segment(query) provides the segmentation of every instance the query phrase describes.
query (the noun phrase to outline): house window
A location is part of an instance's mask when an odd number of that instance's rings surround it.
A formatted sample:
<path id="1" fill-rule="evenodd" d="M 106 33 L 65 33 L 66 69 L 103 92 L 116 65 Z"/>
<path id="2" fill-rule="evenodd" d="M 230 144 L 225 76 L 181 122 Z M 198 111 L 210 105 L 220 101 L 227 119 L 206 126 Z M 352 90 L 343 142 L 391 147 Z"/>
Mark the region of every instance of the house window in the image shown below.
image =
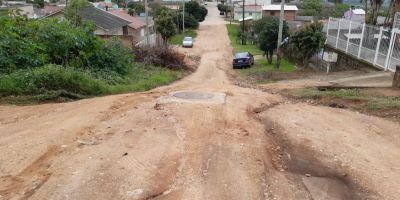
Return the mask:
<path id="1" fill-rule="evenodd" d="M 270 14 L 271 16 L 275 16 L 275 12 L 273 11 L 271 11 Z"/>
<path id="2" fill-rule="evenodd" d="M 140 36 L 143 37 L 144 35 L 144 29 L 141 29 L 140 32 Z"/>

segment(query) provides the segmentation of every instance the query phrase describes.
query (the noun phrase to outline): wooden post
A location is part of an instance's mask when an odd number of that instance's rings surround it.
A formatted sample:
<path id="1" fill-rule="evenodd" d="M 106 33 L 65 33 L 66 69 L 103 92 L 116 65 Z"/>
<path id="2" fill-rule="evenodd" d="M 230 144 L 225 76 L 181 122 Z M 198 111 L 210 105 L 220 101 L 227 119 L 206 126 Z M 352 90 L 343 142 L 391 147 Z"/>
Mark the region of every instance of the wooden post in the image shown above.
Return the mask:
<path id="1" fill-rule="evenodd" d="M 392 87 L 395 88 L 400 89 L 400 65 L 398 65 L 397 64 L 396 69 L 393 80 Z"/>

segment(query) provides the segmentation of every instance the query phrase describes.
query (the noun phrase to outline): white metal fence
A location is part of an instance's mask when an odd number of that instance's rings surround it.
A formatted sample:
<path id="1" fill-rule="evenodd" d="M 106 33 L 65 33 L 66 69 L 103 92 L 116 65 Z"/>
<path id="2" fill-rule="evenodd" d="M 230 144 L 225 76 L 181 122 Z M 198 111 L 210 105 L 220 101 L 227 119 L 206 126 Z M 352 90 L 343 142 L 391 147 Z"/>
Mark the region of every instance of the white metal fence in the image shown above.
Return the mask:
<path id="1" fill-rule="evenodd" d="M 382 27 L 367 25 L 363 23 L 352 21 L 346 19 L 330 18 L 326 27 L 327 40 L 326 43 L 335 48 L 372 64 L 386 70 L 395 71 L 396 65 L 400 65 L 400 31 L 396 29 L 389 30 Z"/>

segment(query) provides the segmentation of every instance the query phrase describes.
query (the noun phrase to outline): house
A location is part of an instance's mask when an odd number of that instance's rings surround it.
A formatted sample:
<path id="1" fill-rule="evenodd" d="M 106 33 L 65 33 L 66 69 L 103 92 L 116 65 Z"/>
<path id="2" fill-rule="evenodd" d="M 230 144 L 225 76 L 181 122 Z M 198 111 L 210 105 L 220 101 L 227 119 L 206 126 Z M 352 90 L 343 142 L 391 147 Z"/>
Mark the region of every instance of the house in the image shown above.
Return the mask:
<path id="1" fill-rule="evenodd" d="M 262 7 L 263 6 L 254 4 L 255 5 L 245 5 L 244 8 L 244 17 L 246 18 L 250 17 L 254 20 L 258 20 L 262 18 Z M 234 7 L 234 20 L 242 20 L 243 18 L 243 6 L 242 5 Z"/>
<path id="2" fill-rule="evenodd" d="M 55 13 L 57 13 L 61 11 L 65 8 L 65 5 L 59 5 L 46 4 L 43 8 L 36 11 L 36 13 L 39 19 L 40 18 L 41 18 L 45 16 L 51 15 Z"/>
<path id="3" fill-rule="evenodd" d="M 349 10 L 344 13 L 344 18 L 354 21 L 361 22 L 365 22 L 365 16 L 366 12 L 362 9 L 356 9 L 350 8 Z"/>
<path id="4" fill-rule="evenodd" d="M 25 3 L 25 1 L 3 1 L 4 3 L 0 5 L 0 12 L 5 14 L 9 11 L 11 10 L 18 9 L 20 12 L 20 14 L 24 15 L 29 19 L 34 19 L 38 18 L 35 11 L 36 11 L 36 7 L 32 4 L 28 3 Z"/>
<path id="5" fill-rule="evenodd" d="M 81 12 L 82 16 L 85 21 L 91 21 L 95 24 L 97 28 L 95 32 L 96 35 L 129 35 L 128 30 L 128 25 L 132 23 L 131 22 L 123 19 L 105 11 L 98 9 L 93 6 L 88 6 L 81 10 Z"/>
<path id="6" fill-rule="evenodd" d="M 281 5 L 273 4 L 269 5 L 266 5 L 262 6 L 263 14 L 263 16 L 272 16 L 279 17 L 280 15 Z M 285 5 L 284 8 L 284 17 L 286 21 L 294 21 L 297 14 L 298 9 L 297 6 L 293 5 Z"/>
<path id="7" fill-rule="evenodd" d="M 146 25 L 146 24 L 141 21 L 138 17 L 134 17 L 127 14 L 127 11 L 123 10 L 110 10 L 108 12 L 122 19 L 130 22 L 130 24 L 128 24 L 128 35 L 132 35 L 135 39 L 137 41 L 141 41 L 145 37 Z"/>
<path id="8" fill-rule="evenodd" d="M 145 29 L 146 23 L 139 17 L 134 17 L 129 15 L 125 10 L 117 9 L 109 9 L 108 11 L 97 8 L 93 6 L 86 6 L 81 12 L 83 20 L 93 22 L 96 27 L 95 34 L 100 37 L 104 39 L 108 39 L 112 37 L 119 37 L 123 42 L 125 46 L 131 47 L 135 44 L 141 41 L 145 40 L 146 28 Z M 64 17 L 64 11 L 60 10 L 49 15 L 43 18 L 58 18 L 63 21 Z M 153 25 L 149 23 L 149 34 L 153 34 Z M 149 22 L 153 22 L 150 19 Z"/>

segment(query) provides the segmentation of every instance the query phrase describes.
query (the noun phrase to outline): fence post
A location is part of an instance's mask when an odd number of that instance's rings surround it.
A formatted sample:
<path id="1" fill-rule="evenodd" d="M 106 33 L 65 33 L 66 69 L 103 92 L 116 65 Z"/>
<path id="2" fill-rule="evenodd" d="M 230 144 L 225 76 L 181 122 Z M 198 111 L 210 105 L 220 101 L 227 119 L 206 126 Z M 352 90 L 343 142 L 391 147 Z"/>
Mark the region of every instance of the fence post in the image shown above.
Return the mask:
<path id="1" fill-rule="evenodd" d="M 364 35 L 365 29 L 365 24 L 364 22 L 361 35 L 360 44 L 358 54 L 357 58 L 358 57 L 360 60 L 362 46 L 363 44 Z"/>
<path id="2" fill-rule="evenodd" d="M 379 34 L 378 39 L 378 41 L 375 54 L 374 60 L 373 64 L 376 65 L 377 63 L 377 61 L 379 53 L 380 45 L 382 38 L 383 31 L 383 27 L 381 25 Z"/>
<path id="3" fill-rule="evenodd" d="M 341 18 L 338 22 L 338 29 L 336 41 L 336 46 L 335 44 L 336 48 L 338 48 L 338 44 L 340 33 L 340 28 L 342 20 Z"/>
<path id="4" fill-rule="evenodd" d="M 396 35 L 396 31 L 397 29 L 395 28 L 393 29 L 392 30 L 390 41 L 390 43 L 388 49 L 387 55 L 385 63 L 385 70 L 386 72 L 390 64 L 390 60 L 391 60 L 390 58 L 393 50 L 394 44 L 394 36 Z"/>
<path id="5" fill-rule="evenodd" d="M 346 53 L 348 53 L 348 50 L 350 41 L 351 29 L 352 22 L 353 21 L 349 20 L 349 29 L 347 38 L 346 49 Z"/>
<path id="6" fill-rule="evenodd" d="M 327 26 L 327 30 L 325 44 L 329 43 L 328 42 L 329 36 L 329 31 L 331 19 L 331 17 L 329 17 Z"/>

